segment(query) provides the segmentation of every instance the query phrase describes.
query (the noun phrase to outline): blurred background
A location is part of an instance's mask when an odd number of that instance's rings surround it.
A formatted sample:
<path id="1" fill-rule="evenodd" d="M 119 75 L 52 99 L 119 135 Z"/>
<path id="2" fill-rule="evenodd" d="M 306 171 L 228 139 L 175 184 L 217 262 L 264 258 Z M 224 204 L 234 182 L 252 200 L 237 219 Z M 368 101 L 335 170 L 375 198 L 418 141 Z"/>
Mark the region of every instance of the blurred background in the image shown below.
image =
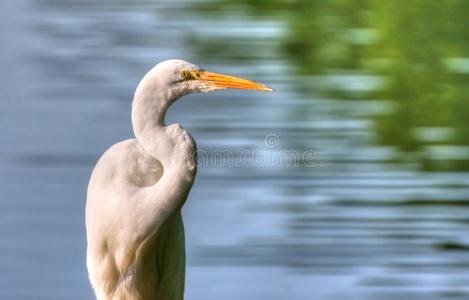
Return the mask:
<path id="1" fill-rule="evenodd" d="M 277 88 L 275 93 L 227 91 L 187 97 L 175 104 L 168 115 L 170 122 L 179 122 L 190 131 L 205 152 L 223 149 L 237 153 L 253 147 L 264 147 L 265 137 L 273 134 L 279 139 L 275 150 L 314 151 L 315 164 L 264 164 L 244 163 L 239 166 L 202 166 L 184 211 L 188 258 L 186 298 L 190 300 L 241 299 L 381 300 L 394 299 L 416 300 L 469 299 L 469 2 L 465 0 L 439 1 L 322 0 L 318 1 L 284 0 L 158 0 L 113 0 L 91 1 L 67 0 L 3 0 L 0 4 L 0 88 L 2 103 L 0 114 L 0 299 L 17 300 L 94 299 L 86 277 L 84 211 L 87 180 L 96 160 L 110 145 L 132 136 L 130 113 L 133 90 L 146 71 L 159 61 L 169 58 L 183 58 L 212 71 L 252 78 Z"/>

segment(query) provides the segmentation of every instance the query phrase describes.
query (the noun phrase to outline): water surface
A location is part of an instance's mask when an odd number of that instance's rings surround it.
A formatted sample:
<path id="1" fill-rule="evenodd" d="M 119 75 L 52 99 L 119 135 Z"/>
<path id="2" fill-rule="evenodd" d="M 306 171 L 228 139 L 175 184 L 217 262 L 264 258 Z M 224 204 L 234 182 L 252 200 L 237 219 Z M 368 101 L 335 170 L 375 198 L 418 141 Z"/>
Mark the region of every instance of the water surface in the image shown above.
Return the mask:
<path id="1" fill-rule="evenodd" d="M 2 1 L 1 89 L 4 108 L 0 113 L 2 200 L 0 204 L 0 299 L 92 299 L 85 268 L 84 200 L 88 177 L 98 156 L 115 142 L 131 137 L 130 109 L 133 90 L 144 73 L 158 61 L 178 57 L 202 65 L 205 69 L 256 79 L 276 88 L 275 94 L 226 91 L 187 97 L 175 104 L 169 114 L 169 122 L 180 122 L 192 133 L 200 149 L 209 154 L 220 150 L 233 152 L 237 161 L 244 150 L 262 152 L 263 164 L 249 156 L 236 166 L 215 163 L 201 166 L 194 189 L 184 210 L 188 257 L 186 299 L 407 299 L 467 299 L 469 295 L 469 208 L 467 84 L 468 62 L 466 3 L 455 1 L 450 5 L 425 5 L 413 0 L 403 10 L 393 4 L 379 5 L 371 0 L 348 6 L 344 1 L 322 1 L 317 4 L 279 1 L 227 1 L 213 2 L 157 1 L 80 1 Z M 275 160 L 285 150 L 314 153 L 313 163 Z M 265 139 L 274 136 L 273 145 Z"/>

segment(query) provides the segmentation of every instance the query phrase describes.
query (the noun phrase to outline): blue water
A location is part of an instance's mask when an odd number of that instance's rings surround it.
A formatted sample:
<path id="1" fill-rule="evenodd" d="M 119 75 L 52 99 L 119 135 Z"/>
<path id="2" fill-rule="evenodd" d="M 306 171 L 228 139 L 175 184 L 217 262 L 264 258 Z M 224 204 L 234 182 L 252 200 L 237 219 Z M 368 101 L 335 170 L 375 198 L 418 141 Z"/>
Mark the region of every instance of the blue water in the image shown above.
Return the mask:
<path id="1" fill-rule="evenodd" d="M 194 4 L 182 1 L 102 1 L 98 4 L 88 1 L 8 0 L 1 3 L 0 86 L 3 108 L 0 112 L 0 191 L 0 299 L 94 299 L 86 276 L 85 253 L 84 204 L 88 177 L 98 157 L 113 143 L 131 137 L 130 110 L 133 90 L 144 73 L 157 62 L 169 58 L 184 58 L 209 70 L 256 79 L 276 88 L 275 94 L 228 91 L 186 97 L 174 105 L 169 114 L 169 122 L 179 122 L 192 133 L 200 148 L 210 154 L 217 150 L 228 150 L 238 155 L 244 150 L 259 150 L 265 159 L 261 164 L 250 157 L 236 166 L 214 164 L 200 167 L 197 180 L 184 210 L 188 258 L 186 299 L 310 299 L 314 300 L 469 299 L 469 176 L 465 170 L 443 170 L 423 171 L 416 159 L 399 160 L 404 155 L 393 145 L 377 143 L 374 117 L 389 114 L 391 102 L 368 99 L 340 99 L 314 92 L 336 85 L 347 95 L 370 89 L 378 89 L 383 78 L 379 76 L 340 72 L 334 75 L 303 76 L 295 72 L 291 62 L 279 49 L 277 42 L 286 32 L 284 21 L 274 18 L 255 19 L 233 5 L 223 19 L 194 12 Z M 270 163 L 285 150 L 314 152 L 313 165 Z M 305 94 L 297 87 L 297 82 L 312 83 L 313 94 Z M 458 155 L 453 151 L 437 152 L 442 161 Z M 266 145 L 265 137 L 270 135 L 278 138 L 272 148 Z M 226 49 L 217 45 L 224 40 L 231 41 Z M 229 52 L 249 57 L 241 60 Z"/>

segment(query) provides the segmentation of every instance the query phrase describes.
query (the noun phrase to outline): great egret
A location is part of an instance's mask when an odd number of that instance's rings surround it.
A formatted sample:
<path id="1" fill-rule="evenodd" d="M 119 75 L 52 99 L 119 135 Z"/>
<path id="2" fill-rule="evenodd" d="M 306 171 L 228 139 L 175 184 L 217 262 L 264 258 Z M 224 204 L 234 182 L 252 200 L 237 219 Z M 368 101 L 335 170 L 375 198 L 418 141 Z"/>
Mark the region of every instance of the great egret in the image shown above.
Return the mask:
<path id="1" fill-rule="evenodd" d="M 135 138 L 116 143 L 102 155 L 92 173 L 88 188 L 86 210 L 87 248 L 87 264 L 90 281 L 98 300 L 168 300 L 183 299 L 185 271 L 185 248 L 183 223 L 180 210 L 186 199 L 193 183 L 196 173 L 196 164 L 194 160 L 196 145 L 189 133 L 178 124 L 166 125 L 164 120 L 166 111 L 171 104 L 182 96 L 190 93 L 205 92 L 228 88 L 268 91 L 272 89 L 258 83 L 240 78 L 207 72 L 195 65 L 182 60 L 168 60 L 158 64 L 146 74 L 136 89 L 132 106 L 132 122 Z"/>

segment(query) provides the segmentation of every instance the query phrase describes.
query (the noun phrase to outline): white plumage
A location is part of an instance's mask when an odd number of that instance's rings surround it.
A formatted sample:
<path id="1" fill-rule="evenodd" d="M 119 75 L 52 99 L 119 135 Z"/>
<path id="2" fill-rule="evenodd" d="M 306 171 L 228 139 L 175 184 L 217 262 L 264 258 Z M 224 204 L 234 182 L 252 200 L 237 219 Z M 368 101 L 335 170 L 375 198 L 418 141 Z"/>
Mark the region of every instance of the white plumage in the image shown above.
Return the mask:
<path id="1" fill-rule="evenodd" d="M 172 300 L 183 299 L 184 293 L 185 260 L 184 229 L 180 210 L 187 198 L 196 174 L 196 164 L 194 160 L 195 144 L 189 133 L 178 124 L 166 125 L 164 121 L 166 111 L 171 104 L 183 95 L 196 92 L 206 92 L 226 88 L 236 88 L 268 91 L 270 89 L 258 83 L 234 77 L 202 71 L 198 66 L 181 60 L 167 60 L 157 65 L 145 75 L 136 90 L 132 107 L 132 124 L 136 138 L 123 141 L 114 145 L 103 154 L 94 169 L 89 183 L 86 208 L 87 248 L 87 264 L 90 280 L 98 300 Z"/>

